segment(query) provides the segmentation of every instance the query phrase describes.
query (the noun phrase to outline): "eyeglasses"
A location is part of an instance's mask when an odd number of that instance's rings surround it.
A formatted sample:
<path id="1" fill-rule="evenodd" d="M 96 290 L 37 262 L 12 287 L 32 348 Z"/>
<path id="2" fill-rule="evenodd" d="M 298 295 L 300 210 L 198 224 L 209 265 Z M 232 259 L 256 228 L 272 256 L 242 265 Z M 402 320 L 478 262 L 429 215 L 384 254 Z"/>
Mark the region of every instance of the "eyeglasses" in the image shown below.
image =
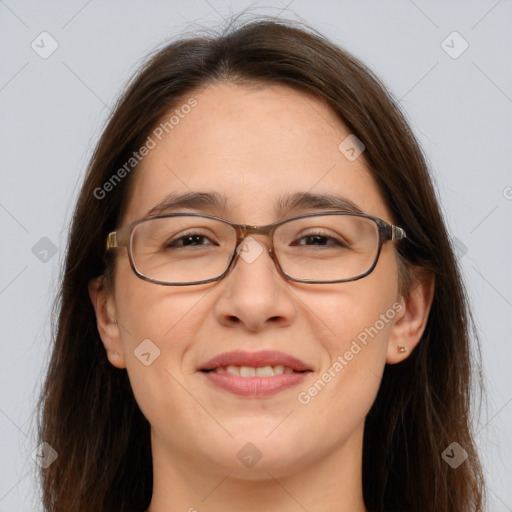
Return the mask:
<path id="1" fill-rule="evenodd" d="M 249 264 L 265 251 L 262 245 L 249 235 L 267 235 L 270 239 L 269 253 L 281 275 L 293 281 L 308 283 L 337 283 L 357 280 L 370 274 L 376 266 L 382 246 L 386 241 L 407 238 L 404 230 L 381 219 L 367 214 L 335 211 L 327 211 L 299 215 L 263 226 L 253 226 L 234 223 L 218 217 L 199 213 L 172 213 L 149 216 L 139 219 L 108 235 L 106 248 L 127 247 L 131 268 L 139 278 L 156 284 L 181 286 L 206 283 L 220 280 L 228 274 L 239 255 Z"/>

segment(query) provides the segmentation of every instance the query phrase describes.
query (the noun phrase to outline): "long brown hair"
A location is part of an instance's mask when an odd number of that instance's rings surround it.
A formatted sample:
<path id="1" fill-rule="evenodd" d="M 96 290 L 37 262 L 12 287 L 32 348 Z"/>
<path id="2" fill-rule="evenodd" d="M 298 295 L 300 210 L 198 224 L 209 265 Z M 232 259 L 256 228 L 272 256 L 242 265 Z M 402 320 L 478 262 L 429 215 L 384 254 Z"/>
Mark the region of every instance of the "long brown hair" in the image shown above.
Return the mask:
<path id="1" fill-rule="evenodd" d="M 397 365 L 386 365 L 378 396 L 366 419 L 363 452 L 363 489 L 365 504 L 370 512 L 481 512 L 484 508 L 484 480 L 472 433 L 470 416 L 473 367 L 470 339 L 470 315 L 462 281 L 422 151 L 398 105 L 375 75 L 355 58 L 312 29 L 294 22 L 262 19 L 239 24 L 229 23 L 221 34 L 196 36 L 174 41 L 155 53 L 135 76 L 116 105 L 96 147 L 74 213 L 56 312 L 53 351 L 40 401 L 39 436 L 60 454 L 56 461 L 41 472 L 43 504 L 51 512 L 139 512 L 149 507 L 153 480 L 149 425 L 135 401 L 126 371 L 114 368 L 107 360 L 88 293 L 89 279 L 105 274 L 110 264 L 104 259 L 106 234 L 117 227 L 136 168 L 126 173 L 110 187 L 106 197 L 98 192 L 146 141 L 150 132 L 172 108 L 201 88 L 220 80 L 235 83 L 281 83 L 321 97 L 366 147 L 364 159 L 398 225 L 409 234 L 405 243 L 398 245 L 399 257 L 412 280 L 419 270 L 433 274 L 437 283 L 428 323 L 420 343 L 407 360 Z M 454 440 L 467 451 L 469 458 L 455 470 L 443 460 L 441 454 Z M 408 279 L 402 275 L 402 285 L 406 291 Z"/>

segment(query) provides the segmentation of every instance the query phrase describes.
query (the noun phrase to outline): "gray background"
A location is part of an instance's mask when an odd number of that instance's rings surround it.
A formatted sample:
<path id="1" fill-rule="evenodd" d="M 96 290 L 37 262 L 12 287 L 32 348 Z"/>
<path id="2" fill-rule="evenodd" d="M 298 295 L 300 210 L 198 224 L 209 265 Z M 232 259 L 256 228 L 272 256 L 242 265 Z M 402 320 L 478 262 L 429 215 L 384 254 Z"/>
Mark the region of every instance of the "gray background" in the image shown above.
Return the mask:
<path id="1" fill-rule="evenodd" d="M 109 110 L 121 87 L 149 51 L 166 39 L 190 28 L 220 24 L 222 19 L 251 5 L 251 12 L 304 19 L 367 63 L 399 99 L 430 161 L 451 235 L 457 239 L 460 259 L 481 337 L 488 403 L 474 424 L 489 483 L 490 511 L 512 511 L 512 377 L 510 369 L 512 358 L 512 275 L 510 268 L 512 249 L 512 151 L 512 4 L 511 0 L 454 1 L 396 0 L 380 2 L 283 0 L 271 3 L 217 0 L 127 2 L 73 1 L 48 2 L 0 0 L 0 127 L 1 153 L 0 224 L 2 229 L 0 291 L 1 332 L 0 371 L 0 512 L 40 510 L 31 454 L 36 447 L 33 410 L 48 353 L 50 327 L 49 312 L 64 254 L 71 210 L 88 159 Z M 45 60 L 30 47 L 33 40 L 42 47 L 40 32 L 48 31 L 60 46 Z M 470 46 L 458 58 L 452 57 L 463 48 L 463 41 L 451 35 L 444 50 L 441 42 L 456 30 Z M 45 39 L 45 50 L 50 49 L 50 39 Z"/>

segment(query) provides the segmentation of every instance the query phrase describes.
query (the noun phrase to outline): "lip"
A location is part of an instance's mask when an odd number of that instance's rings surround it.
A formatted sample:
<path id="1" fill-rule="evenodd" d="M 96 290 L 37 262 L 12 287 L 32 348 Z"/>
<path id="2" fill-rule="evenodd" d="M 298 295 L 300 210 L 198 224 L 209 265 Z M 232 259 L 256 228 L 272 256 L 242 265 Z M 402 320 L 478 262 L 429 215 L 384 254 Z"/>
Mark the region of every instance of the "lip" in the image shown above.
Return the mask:
<path id="1" fill-rule="evenodd" d="M 301 372 L 277 375 L 270 377 L 244 377 L 227 374 L 220 374 L 213 372 L 203 372 L 203 374 L 210 383 L 233 394 L 246 397 L 263 397 L 272 395 L 289 388 L 297 385 L 303 381 L 310 372 Z"/>
<path id="2" fill-rule="evenodd" d="M 295 357 L 281 352 L 268 350 L 256 352 L 249 352 L 240 350 L 221 354 L 204 364 L 200 371 L 210 383 L 235 395 L 247 397 L 261 397 L 273 395 L 284 390 L 297 385 L 303 381 L 312 370 L 307 364 Z M 276 375 L 268 377 L 243 377 L 226 373 L 217 373 L 213 370 L 219 367 L 224 367 L 229 365 L 240 366 L 258 367 L 282 365 L 293 369 L 294 373 Z"/>
<path id="3" fill-rule="evenodd" d="M 255 352 L 251 352 L 240 350 L 223 353 L 211 359 L 200 368 L 201 371 L 213 370 L 218 367 L 229 366 L 229 365 L 238 366 L 259 367 L 280 365 L 289 367 L 298 372 L 313 370 L 305 363 L 296 357 L 278 351 L 266 350 Z"/>

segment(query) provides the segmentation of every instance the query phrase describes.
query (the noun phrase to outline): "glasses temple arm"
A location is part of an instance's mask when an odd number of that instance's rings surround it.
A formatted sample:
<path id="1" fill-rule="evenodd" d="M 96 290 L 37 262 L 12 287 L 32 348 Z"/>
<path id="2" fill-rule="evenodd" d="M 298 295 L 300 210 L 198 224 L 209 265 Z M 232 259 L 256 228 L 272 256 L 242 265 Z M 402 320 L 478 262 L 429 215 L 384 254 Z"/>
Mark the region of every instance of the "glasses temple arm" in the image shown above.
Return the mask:
<path id="1" fill-rule="evenodd" d="M 106 249 L 107 251 L 112 248 L 123 247 L 128 247 L 128 244 L 130 236 L 130 232 L 129 225 L 117 231 L 110 232 L 107 238 Z"/>
<path id="2" fill-rule="evenodd" d="M 405 239 L 407 236 L 405 230 L 397 226 L 393 225 L 391 227 L 391 240 L 398 240 Z"/>

